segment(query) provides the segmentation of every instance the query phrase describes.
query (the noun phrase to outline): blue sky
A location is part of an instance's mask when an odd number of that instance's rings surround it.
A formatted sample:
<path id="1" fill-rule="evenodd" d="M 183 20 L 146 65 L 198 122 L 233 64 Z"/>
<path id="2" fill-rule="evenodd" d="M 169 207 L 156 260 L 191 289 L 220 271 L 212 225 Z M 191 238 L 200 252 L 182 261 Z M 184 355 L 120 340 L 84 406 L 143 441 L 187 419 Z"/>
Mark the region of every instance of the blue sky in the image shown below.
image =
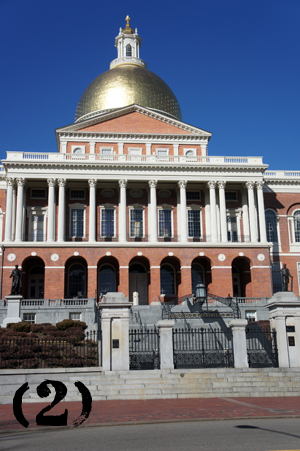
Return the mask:
<path id="1" fill-rule="evenodd" d="M 180 104 L 184 121 L 213 133 L 208 150 L 210 155 L 262 156 L 271 169 L 287 169 L 300 170 L 299 124 L 300 120 L 300 0 L 207 0 L 172 2 L 153 0 L 149 2 L 118 0 L 107 2 L 92 0 L 0 0 L 1 122 L 0 157 L 5 158 L 6 150 L 57 152 L 54 129 L 73 122 L 77 104 L 84 90 L 99 74 L 108 70 L 110 61 L 117 56 L 114 41 L 120 26 L 125 27 L 125 15 L 130 14 L 132 28 L 136 28 L 143 39 L 140 56 L 148 64 L 148 69 L 160 76 L 172 89 Z"/>

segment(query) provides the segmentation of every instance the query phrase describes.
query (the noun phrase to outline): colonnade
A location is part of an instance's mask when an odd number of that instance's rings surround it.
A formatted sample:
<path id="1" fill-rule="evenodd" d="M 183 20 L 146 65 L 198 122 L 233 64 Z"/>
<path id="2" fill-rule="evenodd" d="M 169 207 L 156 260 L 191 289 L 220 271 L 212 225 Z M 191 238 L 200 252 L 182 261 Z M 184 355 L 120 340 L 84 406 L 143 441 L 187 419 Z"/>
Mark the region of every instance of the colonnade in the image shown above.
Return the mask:
<path id="1" fill-rule="evenodd" d="M 263 191 L 263 181 L 255 182 L 249 181 L 245 183 L 242 197 L 243 225 L 244 235 L 249 237 L 249 241 L 254 242 L 267 242 L 266 232 Z M 225 195 L 226 181 L 216 181 L 210 180 L 207 184 L 209 195 L 208 206 L 206 218 L 206 233 L 212 243 L 220 242 L 224 243 L 228 241 L 226 204 Z M 24 226 L 24 194 L 25 178 L 7 178 L 6 218 L 5 223 L 5 241 L 10 242 L 14 240 L 18 242 L 22 241 L 22 230 Z M 63 178 L 48 178 L 48 209 L 47 242 L 55 242 L 55 218 L 56 214 L 55 203 L 55 187 L 58 186 L 58 213 L 57 242 L 65 242 L 66 200 L 66 186 L 67 180 Z M 157 180 L 148 180 L 150 194 L 148 208 L 148 232 L 150 242 L 157 242 L 158 238 L 157 203 Z M 186 180 L 179 180 L 178 185 L 179 190 L 180 218 L 178 225 L 180 229 L 179 242 L 187 242 L 188 238 Z M 127 242 L 126 199 L 127 180 L 122 179 L 118 181 L 120 193 L 119 198 L 119 242 Z M 97 179 L 89 179 L 89 242 L 96 242 L 96 193 Z M 255 191 L 256 189 L 257 205 L 255 201 Z M 219 209 L 219 220 L 217 213 Z"/>

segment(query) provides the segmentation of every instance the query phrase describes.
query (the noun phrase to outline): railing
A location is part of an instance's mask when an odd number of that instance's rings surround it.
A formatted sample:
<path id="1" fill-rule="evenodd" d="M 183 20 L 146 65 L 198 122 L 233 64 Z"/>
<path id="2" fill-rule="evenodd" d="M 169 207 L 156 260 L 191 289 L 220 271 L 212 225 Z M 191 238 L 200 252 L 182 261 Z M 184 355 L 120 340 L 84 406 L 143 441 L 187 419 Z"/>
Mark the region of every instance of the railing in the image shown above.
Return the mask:
<path id="1" fill-rule="evenodd" d="M 251 368 L 278 367 L 278 354 L 276 340 L 276 332 L 274 328 L 271 332 L 270 328 L 262 329 L 255 323 L 248 325 L 246 329 L 247 351 L 249 366 Z"/>
<path id="2" fill-rule="evenodd" d="M 129 332 L 129 346 L 130 368 L 132 370 L 140 370 L 159 369 L 160 365 L 159 354 L 159 333 L 156 328 L 152 329 L 143 328 L 141 329 L 131 329 Z"/>
<path id="3" fill-rule="evenodd" d="M 279 178 L 292 177 L 296 177 L 300 178 L 300 171 L 291 171 L 277 170 L 275 171 L 266 171 L 264 172 L 264 176 L 269 177 Z"/>
<path id="4" fill-rule="evenodd" d="M 87 333 L 85 341 L 78 338 L 26 338 L 6 337 L 0 338 L 0 369 L 5 369 L 22 368 L 26 369 L 45 368 L 70 367 L 94 367 L 99 366 L 98 353 L 98 344 L 96 331 Z"/>
<path id="5" fill-rule="evenodd" d="M 83 164 L 87 162 L 95 162 L 100 164 L 113 163 L 113 164 L 118 163 L 122 164 L 127 163 L 139 165 L 142 164 L 166 164 L 193 165 L 197 164 L 202 165 L 226 165 L 230 166 L 235 165 L 240 165 L 255 166 L 263 164 L 262 157 L 236 157 L 214 156 L 182 156 L 166 155 L 162 156 L 156 155 L 125 155 L 113 154 L 109 155 L 93 154 L 80 154 L 58 153 L 46 153 L 38 152 L 34 153 L 26 152 L 7 152 L 7 161 L 43 161 L 54 162 L 59 161 L 78 162 L 79 164 Z"/>
<path id="6" fill-rule="evenodd" d="M 234 367 L 232 337 L 232 331 L 229 329 L 224 330 L 220 329 L 214 329 L 202 328 L 198 329 L 189 328 L 185 329 L 173 329 L 173 336 L 174 368 L 204 368 L 227 367 Z"/>
<path id="7" fill-rule="evenodd" d="M 89 304 L 89 302 L 92 306 L 95 302 L 93 298 L 89 300 L 88 298 L 71 298 L 69 299 L 23 299 L 21 302 L 21 307 L 46 307 L 44 308 L 53 307 L 78 306 L 85 306 Z"/>

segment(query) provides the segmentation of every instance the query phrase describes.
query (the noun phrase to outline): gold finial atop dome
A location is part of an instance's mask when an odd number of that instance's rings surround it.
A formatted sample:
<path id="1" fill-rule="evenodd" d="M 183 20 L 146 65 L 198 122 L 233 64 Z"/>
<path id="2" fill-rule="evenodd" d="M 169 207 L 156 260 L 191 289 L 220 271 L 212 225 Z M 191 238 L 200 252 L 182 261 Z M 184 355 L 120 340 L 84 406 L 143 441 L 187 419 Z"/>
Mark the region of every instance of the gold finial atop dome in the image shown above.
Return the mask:
<path id="1" fill-rule="evenodd" d="M 130 27 L 130 18 L 128 14 L 125 19 L 127 23 L 126 22 L 126 27 L 122 30 L 124 34 L 134 34 L 134 32 Z"/>

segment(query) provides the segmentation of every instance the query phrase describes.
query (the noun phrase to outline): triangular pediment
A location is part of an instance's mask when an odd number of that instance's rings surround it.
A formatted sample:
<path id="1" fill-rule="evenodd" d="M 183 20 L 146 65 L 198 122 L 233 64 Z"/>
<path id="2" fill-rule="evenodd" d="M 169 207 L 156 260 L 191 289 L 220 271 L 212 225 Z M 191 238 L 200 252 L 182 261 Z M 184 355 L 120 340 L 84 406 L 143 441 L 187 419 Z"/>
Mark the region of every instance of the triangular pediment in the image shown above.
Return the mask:
<path id="1" fill-rule="evenodd" d="M 94 133 L 148 134 L 161 135 L 198 135 L 205 136 L 209 139 L 212 134 L 199 128 L 190 125 L 178 120 L 152 110 L 136 105 L 131 106 L 108 112 L 96 114 L 91 117 L 91 115 L 84 120 L 56 130 L 57 133 L 71 132 Z"/>

